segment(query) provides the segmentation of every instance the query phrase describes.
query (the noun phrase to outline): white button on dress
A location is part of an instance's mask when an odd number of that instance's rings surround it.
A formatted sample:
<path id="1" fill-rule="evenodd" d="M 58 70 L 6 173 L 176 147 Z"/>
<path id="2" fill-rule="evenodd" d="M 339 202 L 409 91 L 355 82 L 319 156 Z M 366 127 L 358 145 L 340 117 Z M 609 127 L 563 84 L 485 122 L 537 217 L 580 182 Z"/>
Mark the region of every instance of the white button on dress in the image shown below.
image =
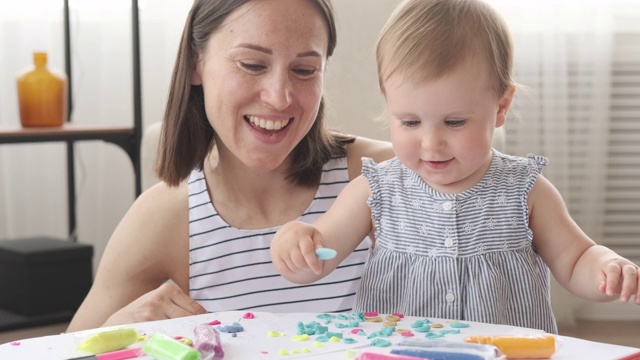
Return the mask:
<path id="1" fill-rule="evenodd" d="M 451 238 L 446 238 L 444 243 L 446 247 L 451 247 L 453 244 L 453 239 Z"/>
<path id="2" fill-rule="evenodd" d="M 447 211 L 451 210 L 453 206 L 451 202 L 449 201 L 442 203 L 443 210 Z"/>
<path id="3" fill-rule="evenodd" d="M 445 300 L 449 303 L 451 303 L 455 301 L 455 296 L 452 292 L 448 292 L 446 296 L 445 295 Z"/>

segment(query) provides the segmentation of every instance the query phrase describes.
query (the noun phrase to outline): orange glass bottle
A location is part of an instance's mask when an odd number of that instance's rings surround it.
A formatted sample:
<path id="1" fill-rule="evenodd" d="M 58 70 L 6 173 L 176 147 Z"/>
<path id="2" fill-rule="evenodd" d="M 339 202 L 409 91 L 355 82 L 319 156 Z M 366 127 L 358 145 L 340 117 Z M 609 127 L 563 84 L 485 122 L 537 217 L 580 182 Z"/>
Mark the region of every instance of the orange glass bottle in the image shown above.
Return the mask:
<path id="1" fill-rule="evenodd" d="M 56 126 L 60 126 L 65 122 L 67 115 L 67 76 L 47 67 L 47 53 L 43 52 L 36 52 L 32 55 L 35 67 L 27 70 L 20 75 L 17 80 L 17 85 L 21 124 L 25 127 Z"/>

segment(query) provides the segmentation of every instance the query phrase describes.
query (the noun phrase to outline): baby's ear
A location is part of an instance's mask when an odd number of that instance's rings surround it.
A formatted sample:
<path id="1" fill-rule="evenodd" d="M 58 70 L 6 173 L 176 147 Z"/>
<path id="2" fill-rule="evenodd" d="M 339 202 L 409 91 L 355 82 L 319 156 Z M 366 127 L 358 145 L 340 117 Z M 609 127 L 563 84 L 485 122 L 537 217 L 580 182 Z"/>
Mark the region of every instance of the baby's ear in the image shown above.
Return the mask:
<path id="1" fill-rule="evenodd" d="M 512 103 L 515 93 L 516 89 L 515 85 L 510 85 L 506 90 L 500 99 L 499 104 L 498 110 L 496 118 L 496 127 L 500 127 L 505 123 L 507 114 Z"/>

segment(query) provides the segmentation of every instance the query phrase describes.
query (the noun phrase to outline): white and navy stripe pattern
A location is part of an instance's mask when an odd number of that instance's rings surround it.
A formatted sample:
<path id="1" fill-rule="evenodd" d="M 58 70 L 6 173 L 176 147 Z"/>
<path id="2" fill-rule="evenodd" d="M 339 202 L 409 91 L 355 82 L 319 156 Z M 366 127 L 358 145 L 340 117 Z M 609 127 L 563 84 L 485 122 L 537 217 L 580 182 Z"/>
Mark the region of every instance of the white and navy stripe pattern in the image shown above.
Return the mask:
<path id="1" fill-rule="evenodd" d="M 190 295 L 210 312 L 238 310 L 281 312 L 334 312 L 351 310 L 364 265 L 369 253 L 370 242 L 368 238 L 330 275 L 315 283 L 304 285 L 294 284 L 281 277 L 271 262 L 270 245 L 273 236 L 279 227 L 257 230 L 247 230 L 235 228 L 229 225 L 219 216 L 210 199 L 203 173 L 197 170 L 193 170 L 188 181 L 190 229 Z M 328 210 L 341 190 L 345 187 L 349 180 L 346 157 L 331 160 L 324 166 L 319 188 L 313 201 L 305 212 L 298 219 L 310 223 Z"/>
<path id="2" fill-rule="evenodd" d="M 532 247 L 532 233 L 528 226 L 527 196 L 535 181 L 547 162 L 547 158 L 531 155 L 526 158 L 510 156 L 494 151 L 493 161 L 487 173 L 480 182 L 470 189 L 460 194 L 443 194 L 431 188 L 414 172 L 406 168 L 395 158 L 377 165 L 370 159 L 364 159 L 363 175 L 368 179 L 372 194 L 368 201 L 376 227 L 376 245 L 366 266 L 354 308 L 359 311 L 400 312 L 406 315 L 468 320 L 541 329 L 551 333 L 558 333 L 550 303 L 549 270 Z"/>

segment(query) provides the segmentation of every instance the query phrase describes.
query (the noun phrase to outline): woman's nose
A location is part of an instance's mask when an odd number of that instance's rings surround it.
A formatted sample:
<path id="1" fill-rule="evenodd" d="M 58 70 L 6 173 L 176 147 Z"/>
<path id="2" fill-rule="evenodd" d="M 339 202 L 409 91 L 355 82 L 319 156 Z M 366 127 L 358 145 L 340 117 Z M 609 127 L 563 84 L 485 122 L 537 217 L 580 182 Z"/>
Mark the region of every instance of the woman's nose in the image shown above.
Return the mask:
<path id="1" fill-rule="evenodd" d="M 274 71 L 265 78 L 264 85 L 261 94 L 261 100 L 266 104 L 276 110 L 284 110 L 292 103 L 292 85 L 287 71 Z"/>

